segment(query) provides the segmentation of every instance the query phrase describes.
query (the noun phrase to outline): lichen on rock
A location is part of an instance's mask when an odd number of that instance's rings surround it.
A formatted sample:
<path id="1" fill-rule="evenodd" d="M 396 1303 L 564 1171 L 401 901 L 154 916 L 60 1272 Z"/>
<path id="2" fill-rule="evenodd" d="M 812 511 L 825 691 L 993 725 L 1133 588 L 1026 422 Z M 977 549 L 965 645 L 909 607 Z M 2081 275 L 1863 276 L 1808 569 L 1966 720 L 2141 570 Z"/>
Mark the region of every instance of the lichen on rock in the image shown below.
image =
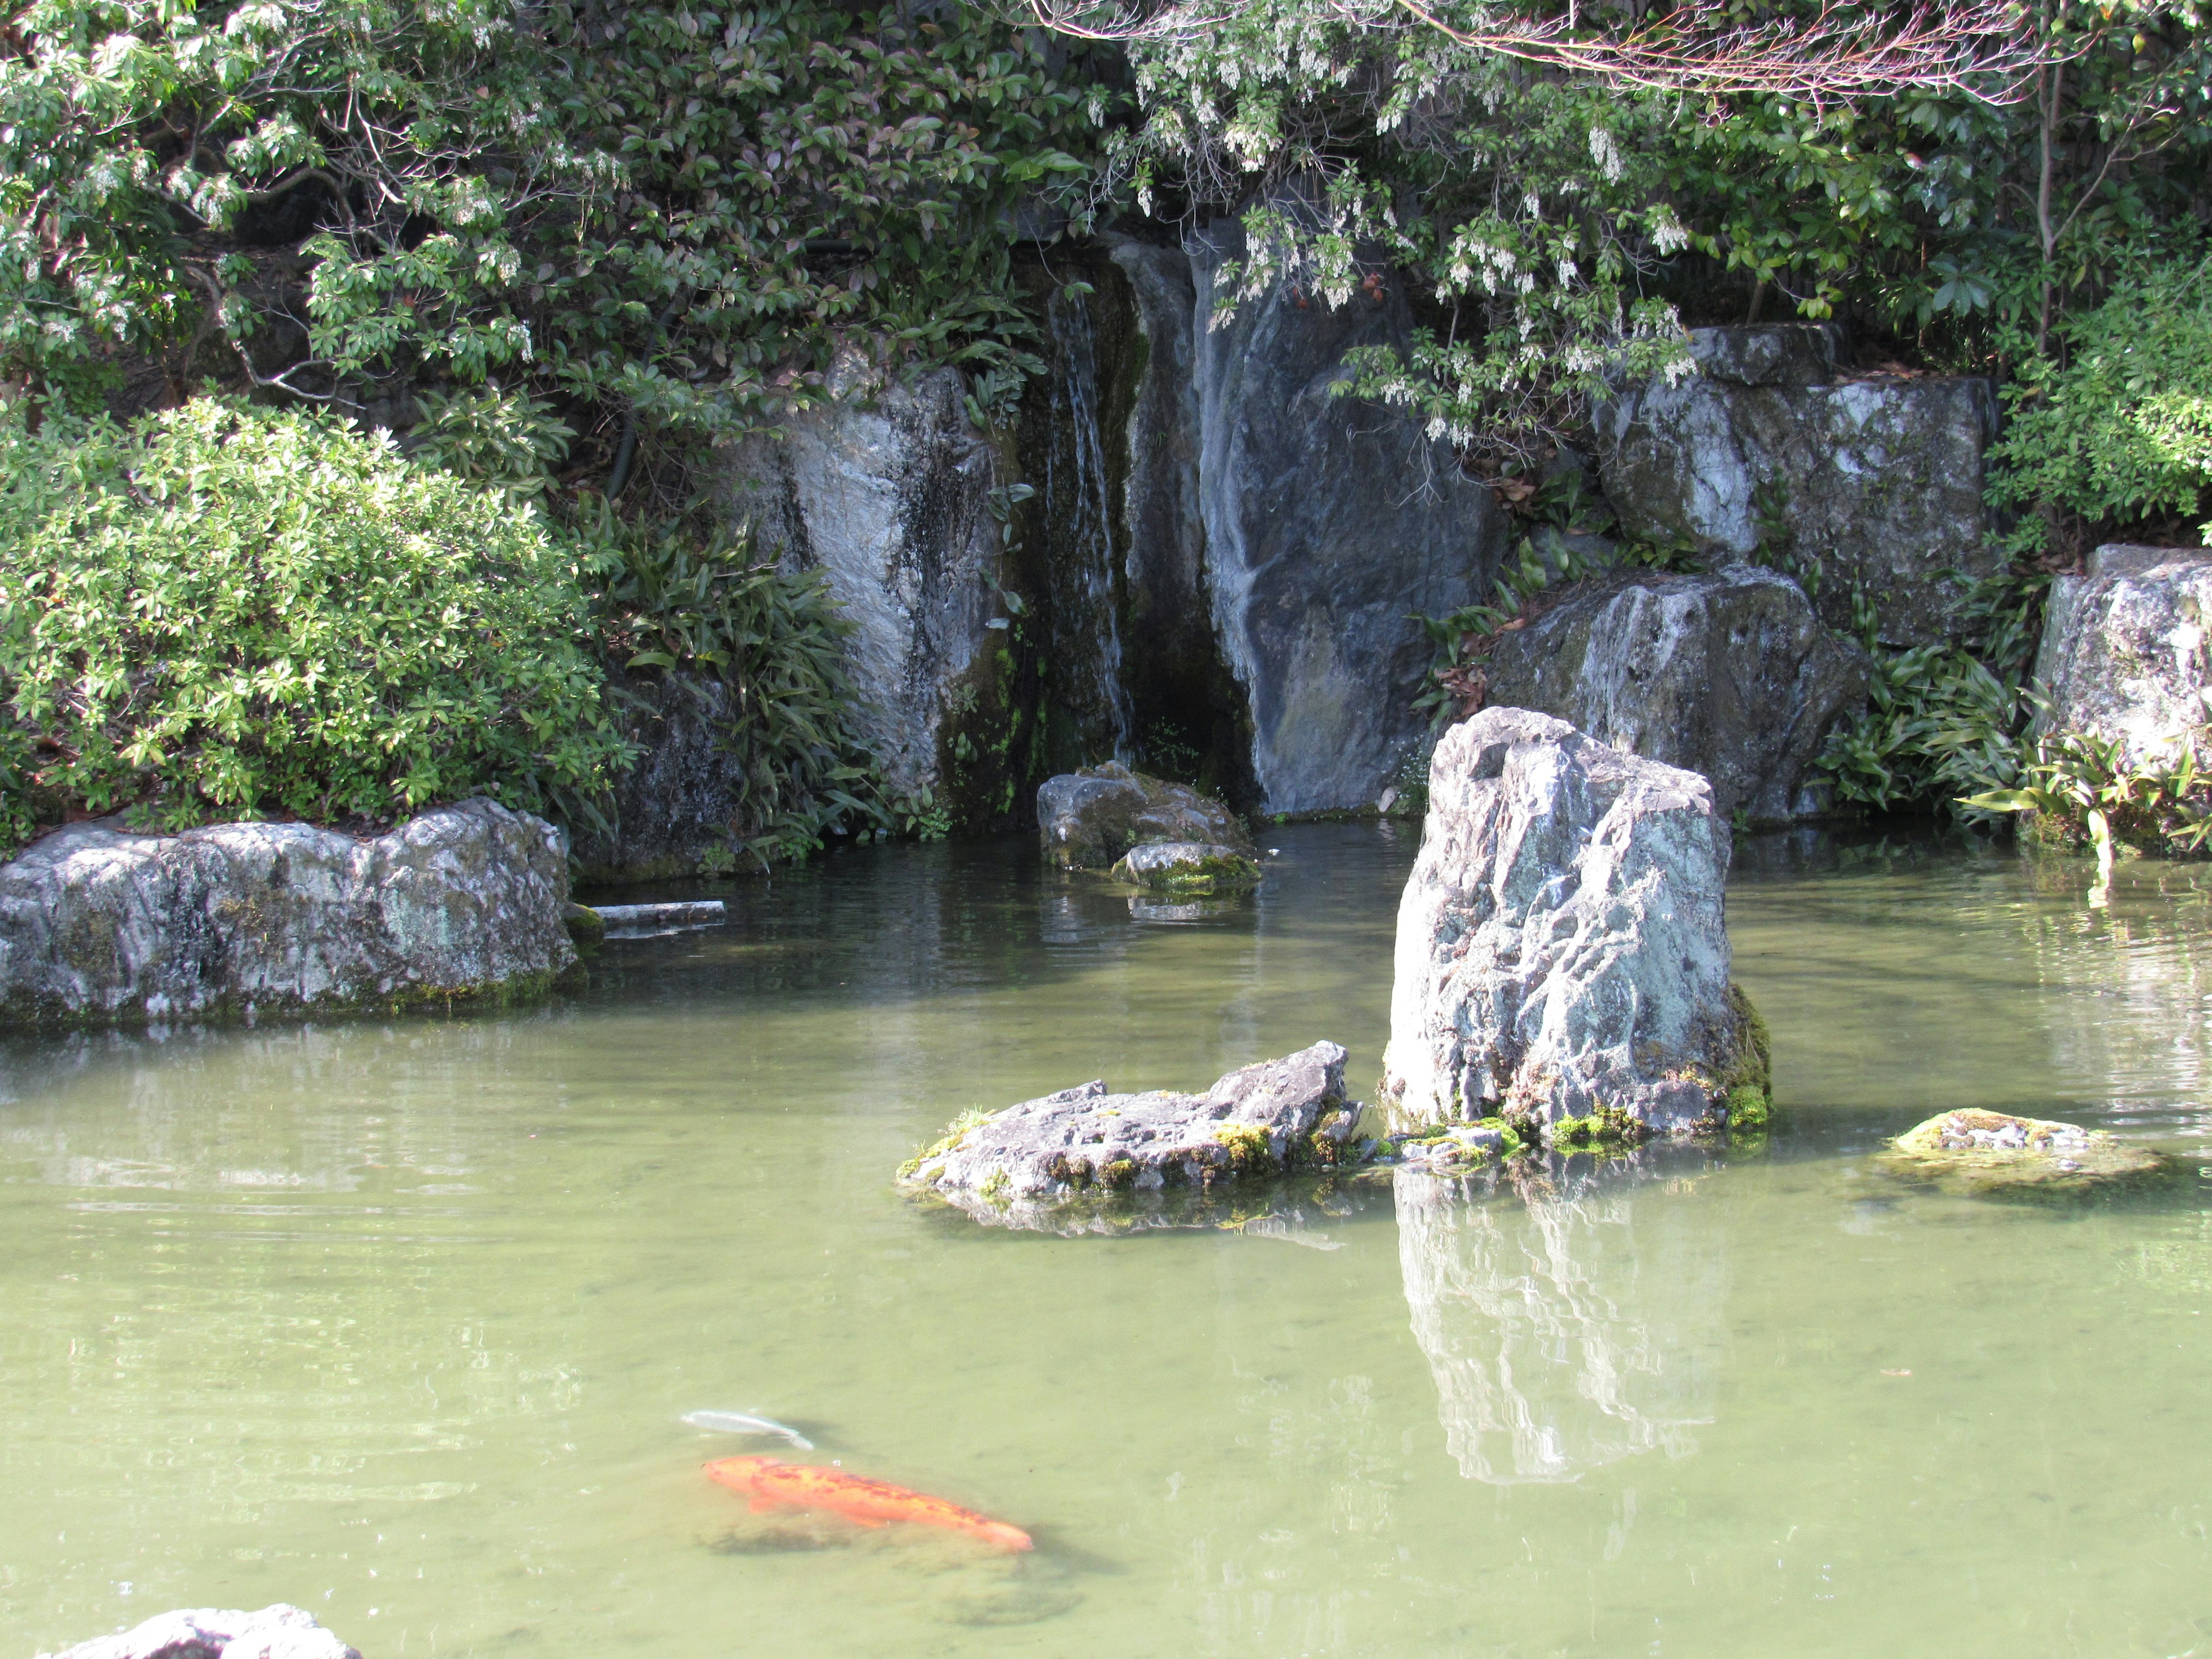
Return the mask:
<path id="1" fill-rule="evenodd" d="M 1548 715 L 1492 708 L 1447 732 L 1435 753 L 1423 847 L 1401 903 L 1384 1096 L 1414 1122 L 1504 1118 L 1527 1138 L 1712 1132 L 1726 1128 L 1732 1098 L 1764 1111 L 1770 1076 L 1763 1027 L 1731 974 L 1723 898 L 1732 842 L 1704 777 L 1611 749 Z"/>
<path id="2" fill-rule="evenodd" d="M 1893 1141 L 1877 1160 L 1878 1166 L 1894 1175 L 1973 1197 L 2066 1197 L 2160 1182 L 2173 1174 L 2173 1162 L 2157 1152 L 2076 1125 L 1976 1109 L 1963 1109 L 1930 1117 Z"/>
<path id="3" fill-rule="evenodd" d="M 302 823 L 236 823 L 165 835 L 137 835 L 110 823 L 75 824 L 43 838 L 0 870 L 0 1024 L 69 1027 L 291 1015 L 444 1001 L 507 1001 L 542 993 L 578 961 L 566 927 L 569 900 L 565 836 L 549 823 L 479 799 L 434 810 L 368 840 Z"/>
<path id="4" fill-rule="evenodd" d="M 1225 1074 L 1203 1096 L 1159 1091 L 1115 1096 L 1100 1079 L 953 1124 L 947 1135 L 900 1170 L 900 1177 L 992 1224 L 1066 1231 L 1066 1210 L 1178 1188 L 1206 1190 L 1242 1180 L 1310 1170 L 1334 1170 L 1358 1160 L 1358 1117 L 1344 1099 L 1344 1048 L 1324 1041 L 1282 1059 L 1259 1062 Z"/>

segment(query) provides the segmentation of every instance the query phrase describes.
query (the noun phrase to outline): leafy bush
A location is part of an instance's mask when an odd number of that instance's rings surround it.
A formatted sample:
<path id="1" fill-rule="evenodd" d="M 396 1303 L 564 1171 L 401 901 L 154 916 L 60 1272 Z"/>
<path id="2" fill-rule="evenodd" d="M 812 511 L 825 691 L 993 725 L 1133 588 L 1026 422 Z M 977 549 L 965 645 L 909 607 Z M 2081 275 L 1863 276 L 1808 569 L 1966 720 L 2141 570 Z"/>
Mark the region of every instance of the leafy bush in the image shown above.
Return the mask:
<path id="1" fill-rule="evenodd" d="M 628 753 L 608 719 L 574 564 L 533 513 L 445 473 L 408 465 L 388 440 L 325 416 L 202 399 L 132 426 L 52 420 L 33 434 L 15 410 L 0 411 L 0 693 L 8 714 L 0 805 L 10 840 L 70 806 L 98 813 L 129 805 L 165 827 L 254 814 L 380 820 L 481 791 L 533 807 L 558 790 L 596 788 Z"/>
<path id="2" fill-rule="evenodd" d="M 1886 812 L 1954 802 L 1960 795 L 2010 786 L 2017 775 L 2020 693 L 1965 650 L 1937 644 L 1892 652 L 1869 645 L 1874 667 L 1869 707 L 1832 737 L 1817 763 L 1834 779 L 1838 799 Z"/>
<path id="3" fill-rule="evenodd" d="M 1993 449 L 1990 496 L 1999 506 L 2026 509 L 2046 505 L 2094 526 L 2202 514 L 2212 478 L 2212 258 L 2196 263 L 2160 262 L 2117 284 L 2105 303 L 2059 324 L 2064 357 L 2030 357 L 2005 395 L 2012 409 L 2007 431 Z M 2045 517 L 2030 513 L 2021 520 L 2014 544 L 2025 552 L 2044 550 L 2051 528 Z"/>
<path id="4" fill-rule="evenodd" d="M 2115 842 L 2124 842 L 2145 851 L 2202 854 L 2212 841 L 2212 779 L 2198 769 L 2195 741 L 2173 744 L 2173 752 L 2131 762 L 2121 740 L 2093 731 L 2051 733 L 2039 739 L 2015 788 L 1994 790 L 1966 799 L 1960 805 L 1984 811 L 2025 814 L 2036 837 L 2062 845 L 2093 844 L 2108 860 Z"/>

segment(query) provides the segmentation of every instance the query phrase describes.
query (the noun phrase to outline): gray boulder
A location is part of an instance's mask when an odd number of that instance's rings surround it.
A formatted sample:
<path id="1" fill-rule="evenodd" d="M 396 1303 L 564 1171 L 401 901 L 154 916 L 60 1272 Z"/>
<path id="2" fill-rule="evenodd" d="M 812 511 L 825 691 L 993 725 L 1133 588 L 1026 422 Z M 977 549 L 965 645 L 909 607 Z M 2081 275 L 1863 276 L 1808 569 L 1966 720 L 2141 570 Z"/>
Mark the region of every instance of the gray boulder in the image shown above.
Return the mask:
<path id="1" fill-rule="evenodd" d="M 2036 672 L 2051 704 L 2039 726 L 2063 731 L 2092 731 L 2121 740 L 2130 761 L 2176 757 L 2178 745 L 2212 720 L 2212 659 L 2207 659 L 2207 618 L 2212 617 L 2212 550 L 2110 544 L 2094 550 L 2085 575 L 2057 577 L 2051 585 Z"/>
<path id="2" fill-rule="evenodd" d="M 362 1659 L 359 1651 L 319 1626 L 313 1614 L 295 1606 L 276 1604 L 255 1611 L 207 1609 L 179 1610 L 161 1614 L 126 1632 L 82 1642 L 43 1659 Z"/>
<path id="3" fill-rule="evenodd" d="M 1339 308 L 1286 283 L 1218 318 L 1222 266 L 1246 254 L 1241 224 L 1223 220 L 1188 244 L 1197 320 L 1191 347 L 1199 428 L 1198 482 L 1212 615 L 1219 646 L 1249 703 L 1251 766 L 1263 811 L 1289 813 L 1360 807 L 1375 800 L 1408 754 L 1425 743 L 1425 720 L 1414 707 L 1434 650 L 1417 616 L 1445 614 L 1487 594 L 1510 537 L 1488 486 L 1462 476 L 1452 447 L 1406 413 L 1334 395 L 1352 348 L 1408 343 L 1413 323 L 1405 283 L 1393 276 L 1378 295 L 1358 294 Z"/>
<path id="4" fill-rule="evenodd" d="M 989 495 L 997 481 L 994 451 L 968 418 L 963 380 L 957 369 L 930 370 L 908 383 L 878 380 L 857 358 L 842 357 L 831 373 L 831 403 L 790 418 L 784 440 L 743 444 L 727 464 L 728 498 L 732 514 L 749 519 L 789 569 L 820 569 L 857 630 L 847 647 L 861 704 L 860 733 L 895 787 L 909 792 L 938 785 L 948 725 L 974 697 L 963 682 L 980 671 L 998 611 L 1000 543 Z"/>
<path id="5" fill-rule="evenodd" d="M 1146 842 L 1192 842 L 1227 848 L 1242 858 L 1256 861 L 1256 851 L 1248 830 L 1224 804 L 1186 787 L 1133 772 L 1121 763 L 1111 762 L 1049 779 L 1037 789 L 1040 839 L 1047 862 L 1067 870 L 1108 870 L 1133 848 Z"/>
<path id="6" fill-rule="evenodd" d="M 289 1014 L 466 999 L 503 1000 L 541 991 L 578 960 L 564 924 L 568 888 L 565 838 L 552 824 L 481 799 L 422 814 L 370 841 L 300 823 L 226 823 L 169 836 L 131 834 L 111 823 L 76 824 L 46 836 L 0 870 L 0 1024 L 87 1025 Z"/>
<path id="7" fill-rule="evenodd" d="M 1854 586 L 1873 600 L 1886 643 L 1916 646 L 1946 637 L 1960 589 L 1953 571 L 1970 579 L 1995 570 L 2003 556 L 1989 538 L 1982 495 L 1984 450 L 1996 433 L 1996 407 L 1990 383 L 1978 377 L 1872 375 L 1852 378 L 1840 366 L 1834 331 L 1820 325 L 1692 330 L 1692 350 L 1702 372 L 1671 385 L 1660 379 L 1631 391 L 1600 413 L 1601 479 L 1625 530 L 1653 539 L 1684 538 L 1737 557 L 1759 550 L 1822 569 L 1814 604 L 1831 627 L 1850 629 Z"/>
<path id="8" fill-rule="evenodd" d="M 1819 814 L 1829 807 L 1826 787 L 1814 777 L 1813 763 L 1832 727 L 1864 703 L 1869 678 L 1864 653 L 1822 624 L 1796 581 L 1771 569 L 1739 564 L 1710 574 L 1669 574 L 1647 571 L 1602 576 L 1565 590 L 1528 626 L 1499 635 L 1486 664 L 1488 699 L 1496 705 L 1534 709 L 1564 719 L 1600 742 L 1705 775 L 1723 819 L 1742 811 L 1753 823 L 1775 824 Z"/>
<path id="9" fill-rule="evenodd" d="M 1732 1115 L 1764 1117 L 1768 1074 L 1763 1030 L 1732 982 L 1723 901 L 1731 842 L 1705 778 L 1601 744 L 1550 715 L 1494 707 L 1448 732 L 1433 757 L 1424 842 L 1400 908 L 1384 1093 L 1415 1121 L 1476 1120 L 1494 1115 L 1557 1140 L 1589 1134 L 1588 1119 L 1625 1136 L 1723 1128 Z"/>
<path id="10" fill-rule="evenodd" d="M 1015 1225 L 1050 1225 L 1054 1211 L 1069 1202 L 1154 1194 L 1169 1187 L 1210 1188 L 1221 1183 L 1304 1167 L 1331 1167 L 1345 1161 L 1359 1114 L 1344 1101 L 1344 1048 L 1325 1041 L 1282 1059 L 1260 1062 L 1224 1075 L 1204 1096 L 1160 1091 L 1115 1096 L 1099 1080 L 1016 1105 L 955 1129 L 901 1170 L 902 1179 L 937 1193 L 985 1219 Z"/>
<path id="11" fill-rule="evenodd" d="M 1144 887 L 1170 894 L 1203 894 L 1237 891 L 1256 885 L 1262 873 L 1255 858 L 1234 847 L 1192 842 L 1150 842 L 1135 846 L 1113 866 L 1111 873 Z"/>

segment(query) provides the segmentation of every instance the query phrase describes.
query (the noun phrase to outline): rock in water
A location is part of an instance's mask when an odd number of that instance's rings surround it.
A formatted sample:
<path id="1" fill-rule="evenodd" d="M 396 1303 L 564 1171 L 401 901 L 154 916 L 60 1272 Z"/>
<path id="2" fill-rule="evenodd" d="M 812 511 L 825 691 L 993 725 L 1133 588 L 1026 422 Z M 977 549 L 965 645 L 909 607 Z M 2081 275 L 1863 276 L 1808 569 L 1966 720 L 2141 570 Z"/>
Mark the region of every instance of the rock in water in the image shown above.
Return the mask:
<path id="1" fill-rule="evenodd" d="M 1976 1197 L 2064 1197 L 2163 1180 L 2175 1166 L 2160 1154 L 2075 1125 L 1979 1109 L 1961 1109 L 1929 1118 L 1892 1142 L 1877 1163 L 1893 1174 Z"/>
<path id="2" fill-rule="evenodd" d="M 1489 700 L 1498 705 L 1535 709 L 1568 720 L 1598 741 L 1705 775 L 1723 819 L 1742 811 L 1754 824 L 1780 823 L 1823 812 L 1830 805 L 1826 783 L 1813 777 L 1813 763 L 1834 724 L 1864 703 L 1869 677 L 1865 654 L 1823 625 L 1796 582 L 1777 571 L 1738 564 L 1712 574 L 1673 574 L 1648 571 L 1605 575 L 1566 589 L 1529 625 L 1498 635 L 1486 664 Z"/>
<path id="3" fill-rule="evenodd" d="M 2122 742 L 2130 762 L 2176 758 L 2176 745 L 2212 718 L 2212 657 L 2207 657 L 2207 617 L 2212 617 L 2212 550 L 2108 545 L 2095 550 L 2084 576 L 2059 576 L 2052 582 L 2036 675 L 2047 689 L 2050 710 L 2039 725 L 2061 731 L 2092 730 Z"/>
<path id="4" fill-rule="evenodd" d="M 1148 842 L 1133 848 L 1113 866 L 1112 873 L 1145 887 L 1170 894 L 1206 894 L 1242 891 L 1257 884 L 1261 872 L 1256 860 L 1231 846 L 1187 842 Z"/>
<path id="5" fill-rule="evenodd" d="M 211 1609 L 179 1610 L 159 1615 L 127 1632 L 86 1641 L 41 1659 L 362 1659 L 357 1650 L 320 1626 L 312 1613 L 295 1606 L 276 1604 L 252 1612 Z"/>
<path id="6" fill-rule="evenodd" d="M 1589 1117 L 1629 1135 L 1717 1128 L 1764 1113 L 1768 1078 L 1764 1030 L 1731 980 L 1723 898 L 1731 843 L 1705 778 L 1607 747 L 1550 715 L 1501 707 L 1482 711 L 1446 733 L 1435 753 L 1424 843 L 1400 908 L 1385 1091 L 1414 1120 L 1435 1121 L 1498 1116 L 1552 1138 L 1587 1133 Z"/>
<path id="7" fill-rule="evenodd" d="M 73 825 L 46 836 L 0 870 L 0 1024 L 75 1026 L 311 1012 L 467 998 L 503 1000 L 543 990 L 578 960 L 565 926 L 568 888 L 565 837 L 546 821 L 474 799 L 422 815 L 371 841 L 301 823 L 228 823 L 170 835 L 137 835 L 95 823 Z"/>
<path id="8" fill-rule="evenodd" d="M 1048 1212 L 1081 1199 L 1152 1193 L 1171 1185 L 1199 1188 L 1300 1168 L 1332 1167 L 1345 1160 L 1358 1115 L 1343 1098 L 1344 1048 L 1326 1040 L 1282 1059 L 1259 1062 L 1227 1073 L 1201 1097 L 1164 1091 L 1115 1096 L 1098 1080 L 1011 1107 L 953 1131 L 900 1171 L 902 1178 L 934 1190 L 986 1220 L 1049 1225 Z"/>
<path id="9" fill-rule="evenodd" d="M 1189 842 L 1224 848 L 1256 865 L 1256 849 L 1247 830 L 1224 804 L 1183 786 L 1133 772 L 1123 764 L 1110 763 L 1051 778 L 1038 787 L 1037 804 L 1041 842 L 1047 862 L 1066 870 L 1108 870 L 1134 847 L 1149 842 Z"/>

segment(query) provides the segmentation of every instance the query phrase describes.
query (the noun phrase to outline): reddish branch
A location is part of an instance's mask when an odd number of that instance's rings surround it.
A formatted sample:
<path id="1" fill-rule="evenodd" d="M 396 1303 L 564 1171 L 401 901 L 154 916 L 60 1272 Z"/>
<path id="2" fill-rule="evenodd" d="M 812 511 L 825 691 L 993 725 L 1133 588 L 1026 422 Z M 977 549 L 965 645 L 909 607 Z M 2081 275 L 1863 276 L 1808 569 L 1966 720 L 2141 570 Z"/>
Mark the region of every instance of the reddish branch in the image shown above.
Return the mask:
<path id="1" fill-rule="evenodd" d="M 1316 0 L 1327 13 L 1360 27 L 1379 27 L 1413 20 L 1468 47 L 1629 86 L 1668 91 L 1770 94 L 1821 102 L 1917 90 L 1963 92 L 1993 103 L 2014 103 L 2030 94 L 2038 70 L 2053 60 L 2014 0 L 1965 0 L 1951 5 L 1917 5 L 1883 16 L 1829 3 L 1810 18 L 1752 25 L 1735 21 L 1726 4 L 1692 0 L 1653 21 L 1619 34 L 1579 29 L 1575 13 L 1546 19 L 1500 15 L 1468 28 L 1457 26 L 1422 0 Z M 1056 31 L 1094 40 L 1185 41 L 1237 22 L 1249 9 L 1237 0 L 1024 0 L 1032 15 Z"/>

